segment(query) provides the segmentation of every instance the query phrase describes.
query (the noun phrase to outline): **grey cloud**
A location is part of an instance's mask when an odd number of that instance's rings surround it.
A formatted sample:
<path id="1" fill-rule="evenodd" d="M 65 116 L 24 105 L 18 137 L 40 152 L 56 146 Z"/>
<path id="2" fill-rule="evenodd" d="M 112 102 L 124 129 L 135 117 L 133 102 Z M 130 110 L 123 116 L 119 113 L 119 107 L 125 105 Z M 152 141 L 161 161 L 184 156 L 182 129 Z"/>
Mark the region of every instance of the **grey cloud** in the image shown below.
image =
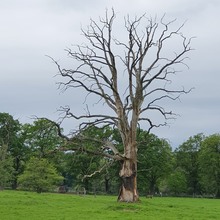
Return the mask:
<path id="1" fill-rule="evenodd" d="M 167 108 L 172 110 L 181 115 L 177 120 L 170 122 L 172 126 L 153 130 L 158 136 L 168 138 L 175 147 L 190 136 L 200 132 L 208 134 L 220 132 L 218 127 L 220 106 L 219 84 L 220 78 L 219 69 L 220 32 L 218 28 L 220 1 L 189 0 L 168 1 L 158 0 L 138 0 L 134 1 L 130 0 L 83 1 L 57 0 L 8 0 L 0 2 L 0 59 L 1 63 L 0 68 L 0 112 L 5 111 L 19 118 L 24 122 L 28 122 L 32 114 L 48 117 L 55 119 L 59 117 L 56 111 L 61 105 L 70 105 L 75 112 L 80 112 L 84 109 L 83 96 L 80 92 L 69 91 L 63 94 L 58 91 L 55 82 L 61 80 L 55 76 L 58 70 L 45 55 L 49 55 L 60 61 L 65 66 L 71 67 L 75 65 L 72 60 L 67 58 L 64 49 L 72 44 L 79 44 L 84 41 L 80 33 L 80 27 L 89 24 L 90 17 L 96 19 L 103 16 L 106 8 L 114 7 L 119 19 L 128 14 L 132 16 L 140 15 L 145 12 L 149 15 L 161 17 L 166 11 L 167 19 L 177 18 L 179 23 L 187 21 L 183 29 L 183 34 L 198 37 L 192 41 L 192 45 L 196 50 L 189 54 L 190 60 L 188 60 L 189 70 L 183 68 L 183 72 L 177 75 L 173 82 L 174 86 L 196 87 L 191 93 L 181 98 L 181 102 L 165 103 Z M 123 36 L 119 25 L 115 25 L 119 37 Z M 73 124 L 68 121 L 65 125 L 67 130 L 72 128 Z M 97 105 L 93 106 L 91 102 L 91 110 L 96 111 Z M 117 20 L 117 24 L 122 21 Z"/>

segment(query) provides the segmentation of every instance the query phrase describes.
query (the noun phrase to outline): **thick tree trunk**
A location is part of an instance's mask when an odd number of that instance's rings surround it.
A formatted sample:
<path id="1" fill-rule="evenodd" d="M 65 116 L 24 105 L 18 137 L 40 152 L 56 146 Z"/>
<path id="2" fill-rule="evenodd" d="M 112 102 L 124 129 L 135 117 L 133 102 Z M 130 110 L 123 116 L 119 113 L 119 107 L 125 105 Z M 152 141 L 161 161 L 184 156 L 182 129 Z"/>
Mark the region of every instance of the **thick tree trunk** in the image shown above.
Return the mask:
<path id="1" fill-rule="evenodd" d="M 216 198 L 220 199 L 220 187 L 218 187 L 216 194 Z"/>
<path id="2" fill-rule="evenodd" d="M 109 193 L 109 183 L 110 179 L 107 177 L 105 177 L 105 192 L 108 193 Z"/>
<path id="3" fill-rule="evenodd" d="M 15 171 L 16 175 L 13 181 L 12 182 L 12 188 L 13 190 L 17 189 L 18 183 L 17 184 L 19 172 L 21 161 L 19 157 L 16 157 L 15 160 Z"/>
<path id="4" fill-rule="evenodd" d="M 122 163 L 122 167 L 119 174 L 122 180 L 122 183 L 121 188 L 119 192 L 118 199 L 118 201 L 123 202 L 135 202 L 139 201 L 139 197 L 137 189 L 137 163 L 136 161 L 128 160 L 124 160 Z"/>

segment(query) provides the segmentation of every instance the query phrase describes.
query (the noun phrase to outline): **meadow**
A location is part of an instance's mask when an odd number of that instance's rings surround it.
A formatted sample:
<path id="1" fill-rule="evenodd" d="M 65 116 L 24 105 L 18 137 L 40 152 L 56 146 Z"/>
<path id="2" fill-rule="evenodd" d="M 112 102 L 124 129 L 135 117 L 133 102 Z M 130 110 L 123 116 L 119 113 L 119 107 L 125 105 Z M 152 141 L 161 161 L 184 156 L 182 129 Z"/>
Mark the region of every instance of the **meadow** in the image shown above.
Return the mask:
<path id="1" fill-rule="evenodd" d="M 134 220 L 141 220 L 145 219 L 149 220 L 154 219 L 176 219 L 174 220 L 185 219 L 196 220 L 219 219 L 220 213 L 220 200 L 214 199 L 192 198 L 177 198 L 161 197 L 163 198 L 156 197 L 152 199 L 148 198 L 141 198 L 141 202 L 134 204 L 116 202 L 117 196 L 91 196 L 89 195 L 83 196 L 67 194 L 61 194 L 45 193 L 39 194 L 31 192 L 15 191 L 6 191 L 0 191 L 0 219 L 3 220 L 69 220 L 81 220 L 85 219 L 90 220 L 106 220 L 111 219 Z"/>

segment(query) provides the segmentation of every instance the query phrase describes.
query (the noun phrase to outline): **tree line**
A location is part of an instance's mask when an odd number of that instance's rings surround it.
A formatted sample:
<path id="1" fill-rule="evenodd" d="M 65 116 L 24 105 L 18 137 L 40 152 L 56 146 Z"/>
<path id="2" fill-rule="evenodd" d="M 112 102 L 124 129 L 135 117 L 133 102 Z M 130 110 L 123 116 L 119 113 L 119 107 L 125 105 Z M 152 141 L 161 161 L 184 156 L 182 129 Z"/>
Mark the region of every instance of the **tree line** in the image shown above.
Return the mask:
<path id="1" fill-rule="evenodd" d="M 104 154 L 113 155 L 111 148 L 105 148 L 99 140 L 104 140 L 115 145 L 119 151 L 123 152 L 123 145 L 119 131 L 108 126 L 101 127 L 93 126 L 89 127 L 80 134 L 75 134 L 81 138 L 77 138 L 69 144 L 59 136 L 56 126 L 46 119 L 35 119 L 32 124 L 23 124 L 8 113 L 0 113 L 0 189 L 6 188 L 32 190 L 38 192 L 48 191 L 59 188 L 63 191 L 79 191 L 83 189 L 88 193 L 94 193 L 117 194 L 121 184 L 121 180 L 118 174 L 122 164 L 113 158 L 108 157 L 104 157 Z M 137 176 L 139 184 L 138 191 L 140 195 L 170 195 L 181 196 L 185 195 L 194 196 L 207 196 L 220 197 L 220 134 L 215 134 L 207 136 L 199 134 L 190 137 L 176 149 L 172 149 L 168 141 L 141 129 L 137 129 L 138 160 L 138 167 Z M 103 150 L 101 155 L 99 150 L 101 147 Z M 76 151 L 76 145 L 79 149 Z"/>

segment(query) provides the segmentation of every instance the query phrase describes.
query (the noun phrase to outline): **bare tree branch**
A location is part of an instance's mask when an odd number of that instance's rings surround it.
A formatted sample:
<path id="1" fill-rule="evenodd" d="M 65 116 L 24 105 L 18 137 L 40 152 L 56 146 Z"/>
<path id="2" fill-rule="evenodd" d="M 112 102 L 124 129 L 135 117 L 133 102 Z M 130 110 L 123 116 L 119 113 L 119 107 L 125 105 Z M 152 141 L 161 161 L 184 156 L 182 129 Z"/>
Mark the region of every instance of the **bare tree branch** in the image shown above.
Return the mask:
<path id="1" fill-rule="evenodd" d="M 95 171 L 92 173 L 88 175 L 84 175 L 82 179 L 82 181 L 87 178 L 91 178 L 92 177 L 98 173 L 101 173 L 102 171 L 110 166 L 111 166 L 112 162 L 112 161 L 109 162 L 104 164 L 100 169 Z"/>

